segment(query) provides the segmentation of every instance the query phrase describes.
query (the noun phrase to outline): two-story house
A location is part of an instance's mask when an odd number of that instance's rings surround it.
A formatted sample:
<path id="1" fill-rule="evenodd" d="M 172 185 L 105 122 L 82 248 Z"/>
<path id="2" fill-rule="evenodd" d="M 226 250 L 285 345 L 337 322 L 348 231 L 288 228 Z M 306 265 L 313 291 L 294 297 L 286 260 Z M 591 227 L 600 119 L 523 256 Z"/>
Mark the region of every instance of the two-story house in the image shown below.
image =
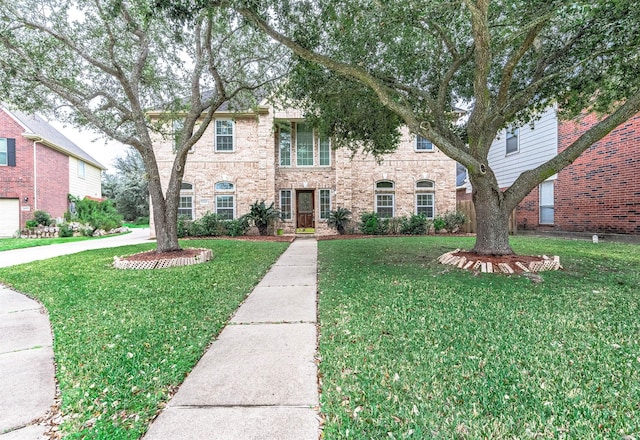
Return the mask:
<path id="1" fill-rule="evenodd" d="M 62 217 L 68 206 L 68 193 L 80 198 L 87 196 L 101 197 L 101 173 L 105 168 L 101 164 L 55 129 L 41 117 L 0 106 L 0 236 L 12 236 L 32 218 L 35 211 L 40 210 L 48 212 L 52 217 Z"/>
<path id="2" fill-rule="evenodd" d="M 605 137 L 585 151 L 575 162 L 542 183 L 521 202 L 516 211 L 518 230 L 527 230 L 599 233 L 640 234 L 640 180 L 637 170 L 640 165 L 640 113 L 615 129 Z M 507 129 L 493 141 L 489 155 L 489 163 L 496 174 L 500 188 L 508 188 L 521 172 L 538 166 L 561 152 L 599 120 L 595 114 L 585 113 L 570 121 L 559 121 L 555 108 L 548 108 L 534 124 L 511 130 Z M 470 198 L 470 192 L 468 188 L 462 198 Z"/>
<path id="3" fill-rule="evenodd" d="M 303 230 L 320 234 L 336 233 L 326 226 L 329 213 L 339 207 L 350 209 L 356 222 L 361 213 L 376 211 L 383 217 L 393 217 L 421 213 L 431 218 L 440 213 L 455 209 L 456 164 L 427 140 L 404 131 L 398 150 L 379 163 L 372 157 L 356 154 L 352 159 L 350 151 L 332 148 L 330 139 L 319 135 L 318 131 L 306 122 L 301 112 L 294 109 L 280 109 L 264 104 L 254 111 L 232 112 L 220 109 L 200 141 L 192 149 L 187 160 L 180 198 L 179 214 L 195 219 L 210 211 L 232 220 L 248 212 L 250 205 L 256 201 L 275 202 L 275 206 L 282 211 L 285 220 L 278 225 L 286 234 Z M 174 157 L 173 138 L 156 139 L 155 150 L 163 184 L 168 182 Z"/>

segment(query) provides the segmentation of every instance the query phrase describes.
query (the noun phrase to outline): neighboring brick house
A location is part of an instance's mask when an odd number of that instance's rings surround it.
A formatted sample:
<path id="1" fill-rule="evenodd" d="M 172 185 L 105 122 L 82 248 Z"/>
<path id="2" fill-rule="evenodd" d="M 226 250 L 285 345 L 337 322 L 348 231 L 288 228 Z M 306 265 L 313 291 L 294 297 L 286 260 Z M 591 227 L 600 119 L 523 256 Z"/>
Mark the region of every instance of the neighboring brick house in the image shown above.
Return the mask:
<path id="1" fill-rule="evenodd" d="M 640 178 L 637 170 L 640 165 L 640 113 L 589 148 L 573 163 L 541 184 L 520 203 L 517 209 L 517 224 L 519 230 L 633 234 L 640 234 Z M 559 121 L 555 109 L 549 108 L 533 127 L 526 126 L 506 137 L 506 131 L 493 142 L 488 160 L 496 173 L 501 188 L 507 188 L 521 172 L 539 165 L 563 150 L 599 120 L 594 114 L 584 114 L 571 121 Z M 462 197 L 470 197 L 469 190 Z"/>
<path id="2" fill-rule="evenodd" d="M 68 193 L 81 198 L 85 196 L 101 197 L 101 173 L 105 168 L 88 154 L 56 130 L 42 118 L 36 115 L 30 115 L 0 106 L 0 236 L 12 236 L 32 218 L 35 211 L 40 210 L 48 212 L 52 217 L 62 217 L 68 206 Z"/>
<path id="3" fill-rule="evenodd" d="M 220 109 L 200 141 L 193 148 L 188 157 L 182 185 L 179 213 L 195 219 L 211 211 L 228 218 L 236 218 L 248 212 L 250 205 L 256 201 L 275 202 L 275 206 L 284 213 L 285 220 L 277 225 L 289 234 L 301 229 L 321 234 L 333 234 L 326 221 L 330 211 L 342 206 L 352 211 L 355 226 L 361 213 L 376 211 L 386 218 L 421 213 L 431 218 L 440 213 L 455 209 L 456 164 L 425 139 L 414 136 L 405 131 L 397 151 L 384 157 L 382 163 L 377 163 L 373 157 L 356 154 L 352 159 L 349 151 L 331 149 L 331 140 L 319 136 L 317 130 L 306 123 L 300 111 L 290 109 L 280 110 L 264 104 L 256 110 L 243 113 Z M 155 151 L 163 186 L 167 185 L 174 157 L 173 138 L 157 139 Z"/>

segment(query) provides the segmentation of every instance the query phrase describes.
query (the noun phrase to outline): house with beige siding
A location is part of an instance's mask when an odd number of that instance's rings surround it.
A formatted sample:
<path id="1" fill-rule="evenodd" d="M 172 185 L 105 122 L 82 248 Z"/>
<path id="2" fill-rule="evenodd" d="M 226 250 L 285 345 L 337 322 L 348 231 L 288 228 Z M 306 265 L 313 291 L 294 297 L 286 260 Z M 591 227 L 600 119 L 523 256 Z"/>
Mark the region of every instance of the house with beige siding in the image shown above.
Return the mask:
<path id="1" fill-rule="evenodd" d="M 250 205 L 257 201 L 274 202 L 285 218 L 277 226 L 287 234 L 303 231 L 320 235 L 336 233 L 327 226 L 328 214 L 340 206 L 351 210 L 356 221 L 362 213 L 376 211 L 383 217 L 395 217 L 421 213 L 430 218 L 456 208 L 456 164 L 429 141 L 403 130 L 400 144 L 396 152 L 386 155 L 379 164 L 373 157 L 360 154 L 352 156 L 350 151 L 332 148 L 331 139 L 324 137 L 306 121 L 300 110 L 282 109 L 265 104 L 252 111 L 236 112 L 220 109 L 202 138 L 190 151 L 185 170 L 180 198 L 179 214 L 195 219 L 211 211 L 231 220 L 249 212 Z M 156 139 L 155 151 L 164 189 L 168 181 L 174 157 L 173 138 L 168 135 Z"/>

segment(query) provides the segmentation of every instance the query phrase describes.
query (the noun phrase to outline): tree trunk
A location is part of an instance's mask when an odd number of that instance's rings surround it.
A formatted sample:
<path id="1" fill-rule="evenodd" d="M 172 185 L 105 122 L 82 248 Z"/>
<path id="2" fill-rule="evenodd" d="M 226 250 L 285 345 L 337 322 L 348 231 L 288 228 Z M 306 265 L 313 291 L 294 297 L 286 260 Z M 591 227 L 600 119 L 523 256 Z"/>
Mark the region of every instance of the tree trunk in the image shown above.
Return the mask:
<path id="1" fill-rule="evenodd" d="M 148 187 L 152 205 L 157 243 L 157 252 L 166 252 L 180 250 L 177 233 L 177 207 L 179 195 L 179 185 L 173 185 L 176 187 L 168 189 L 166 200 L 163 194 L 160 179 L 154 161 L 153 166 L 146 166 L 147 170 L 152 170 L 151 172 L 147 171 L 148 177 Z"/>
<path id="2" fill-rule="evenodd" d="M 509 222 L 510 210 L 505 208 L 502 194 L 498 187 L 497 182 L 488 175 L 479 175 L 481 176 L 471 177 L 473 188 L 473 200 L 476 213 L 477 233 L 475 246 L 471 251 L 483 255 L 508 255 L 514 253 L 509 244 Z"/>

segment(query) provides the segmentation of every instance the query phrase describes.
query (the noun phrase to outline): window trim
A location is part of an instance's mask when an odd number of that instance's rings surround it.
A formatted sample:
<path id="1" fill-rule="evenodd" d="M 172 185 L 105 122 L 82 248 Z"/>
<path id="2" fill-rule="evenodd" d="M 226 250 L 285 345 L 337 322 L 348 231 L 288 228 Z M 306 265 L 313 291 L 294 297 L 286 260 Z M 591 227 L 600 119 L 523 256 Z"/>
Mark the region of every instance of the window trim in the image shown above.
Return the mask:
<path id="1" fill-rule="evenodd" d="M 318 145 L 318 166 L 325 167 L 329 167 L 332 165 L 331 154 L 331 139 L 327 136 L 323 137 L 319 136 Z M 327 154 L 328 152 L 328 163 L 324 164 L 322 162 L 322 144 L 325 139 L 327 143 L 327 145 L 326 143 L 328 149 Z"/>
<path id="2" fill-rule="evenodd" d="M 214 120 L 214 152 L 219 153 L 232 153 L 236 151 L 236 141 L 235 134 L 236 136 L 235 124 L 235 120 L 228 118 L 220 118 Z M 230 136 L 227 134 L 218 134 L 218 122 L 231 122 L 231 150 L 223 150 L 219 149 L 219 143 L 218 136 Z"/>
<path id="3" fill-rule="evenodd" d="M 395 208 L 395 188 L 396 190 L 395 182 L 392 180 L 383 179 L 375 182 L 374 201 L 374 209 L 377 214 L 380 215 L 379 210 L 379 202 L 378 197 L 383 195 L 387 196 L 391 196 L 391 217 L 380 217 L 383 218 L 391 218 L 395 217 L 396 213 Z M 380 184 L 389 185 L 381 187 Z"/>
<path id="4" fill-rule="evenodd" d="M 185 207 L 181 207 L 183 197 L 185 199 L 190 199 L 191 211 L 189 220 L 191 221 L 195 219 L 195 215 L 194 196 L 193 194 L 182 194 L 182 192 L 179 196 L 179 200 L 177 212 L 178 217 L 182 215 L 186 215 L 187 214 L 181 213 L 180 212 L 181 209 L 184 210 L 189 209 Z"/>
<path id="5" fill-rule="evenodd" d="M 520 138 L 519 127 L 510 126 L 506 128 L 505 135 L 505 156 L 507 156 L 519 153 L 520 149 Z M 509 140 L 515 137 L 516 141 L 515 150 L 509 152 Z"/>
<path id="6" fill-rule="evenodd" d="M 291 124 L 290 122 L 287 124 L 278 124 L 278 163 L 280 167 L 292 167 L 292 133 Z M 283 164 L 283 160 L 281 142 L 281 136 L 283 128 L 287 128 L 289 137 L 288 144 L 288 164 Z"/>
<path id="7" fill-rule="evenodd" d="M 555 187 L 554 180 L 548 180 L 543 182 L 538 185 L 539 191 L 538 209 L 539 213 L 539 225 L 555 225 Z M 552 194 L 552 201 L 551 199 L 552 204 L 548 204 L 542 205 L 543 186 L 544 184 L 550 185 Z M 542 212 L 543 208 L 551 208 L 553 211 L 553 217 L 551 222 L 543 222 Z"/>
<path id="8" fill-rule="evenodd" d="M 4 150 L 4 153 L 6 160 L 5 162 L 0 162 L 0 166 L 9 166 L 10 161 L 9 158 L 9 143 L 7 138 L 0 138 L 0 145 L 2 145 L 1 141 L 5 141 L 2 143 L 4 144 L 3 148 L 1 146 L 0 149 Z"/>
<path id="9" fill-rule="evenodd" d="M 86 179 L 86 165 L 84 161 L 78 159 L 77 162 L 77 177 L 80 179 Z"/>
<path id="10" fill-rule="evenodd" d="M 432 212 L 432 216 L 425 216 L 429 219 L 434 219 L 436 216 L 435 191 L 435 182 L 431 180 L 427 179 L 421 179 L 415 182 L 415 214 L 418 215 L 419 207 L 430 207 Z M 431 205 L 419 205 L 418 198 L 421 195 L 431 195 L 432 199 L 431 201 Z M 422 183 L 429 183 L 431 186 L 418 186 Z"/>
<path id="11" fill-rule="evenodd" d="M 279 206 L 281 213 L 281 217 L 283 221 L 293 221 L 293 190 L 289 189 L 280 189 L 279 192 Z M 283 197 L 284 193 L 288 193 L 288 197 L 289 201 L 288 205 L 289 209 L 288 208 L 288 215 L 284 215 L 287 213 L 283 208 L 284 204 L 283 203 Z"/>
<path id="12" fill-rule="evenodd" d="M 316 141 L 315 131 L 311 125 L 305 122 L 296 123 L 296 137 L 295 141 L 296 159 L 296 167 L 300 167 L 309 168 L 315 166 L 315 139 Z M 310 128 L 310 131 L 312 135 L 311 142 L 311 164 L 307 164 L 301 165 L 299 159 L 299 142 L 298 127 L 301 125 L 303 125 Z"/>
<path id="13" fill-rule="evenodd" d="M 215 195 L 215 211 L 216 215 L 221 216 L 220 210 L 225 211 L 231 210 L 231 218 L 224 218 L 224 220 L 232 220 L 236 218 L 236 198 L 235 193 L 227 193 L 223 192 Z M 231 207 L 225 207 L 219 208 L 219 200 L 224 197 L 227 198 L 231 198 Z"/>
<path id="14" fill-rule="evenodd" d="M 419 152 L 433 152 L 435 151 L 435 147 L 432 141 L 418 134 L 415 135 L 414 146 L 414 151 Z M 418 146 L 420 142 L 420 140 L 422 140 L 429 143 L 432 146 L 429 148 L 419 148 Z"/>
<path id="15" fill-rule="evenodd" d="M 323 221 L 327 221 L 329 219 L 332 205 L 331 189 L 326 188 L 318 189 L 318 203 L 319 219 Z M 325 193 L 328 195 L 328 208 L 323 216 L 323 209 L 322 201 L 323 199 L 322 194 Z"/>

